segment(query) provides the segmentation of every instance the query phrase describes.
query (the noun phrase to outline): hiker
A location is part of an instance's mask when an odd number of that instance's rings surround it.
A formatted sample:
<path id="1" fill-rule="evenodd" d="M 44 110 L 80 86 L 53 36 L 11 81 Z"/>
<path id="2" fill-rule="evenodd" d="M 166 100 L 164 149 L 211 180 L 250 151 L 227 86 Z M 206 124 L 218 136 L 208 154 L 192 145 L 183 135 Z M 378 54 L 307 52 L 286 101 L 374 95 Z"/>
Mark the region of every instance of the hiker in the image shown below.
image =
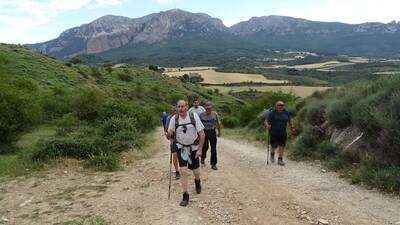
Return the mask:
<path id="1" fill-rule="evenodd" d="M 284 166 L 283 158 L 287 139 L 287 124 L 289 123 L 290 128 L 293 135 L 295 133 L 295 129 L 291 120 L 290 114 L 285 108 L 284 101 L 279 101 L 275 104 L 275 108 L 271 110 L 268 114 L 265 119 L 265 127 L 268 129 L 270 137 L 270 142 L 272 149 L 270 155 L 271 162 L 274 163 L 275 161 L 275 151 L 279 146 L 279 150 L 278 165 Z"/>
<path id="2" fill-rule="evenodd" d="M 180 179 L 181 176 L 179 170 L 177 154 L 177 148 L 175 140 L 176 139 L 172 136 L 173 137 L 169 137 L 168 133 L 168 129 L 170 121 L 173 116 L 177 114 L 177 110 L 176 107 L 173 107 L 171 111 L 171 113 L 167 118 L 166 122 L 166 126 L 164 130 L 167 138 L 168 139 L 170 140 L 170 150 L 172 155 L 172 159 L 175 170 L 175 178 L 176 180 Z"/>
<path id="3" fill-rule="evenodd" d="M 178 113 L 171 118 L 169 125 L 168 134 L 170 138 L 174 135 L 176 143 L 178 149 L 177 152 L 181 175 L 181 182 L 183 193 L 183 198 L 179 206 L 187 206 L 189 202 L 188 183 L 189 170 L 192 170 L 195 178 L 195 189 L 197 194 L 201 194 L 200 168 L 200 158 L 205 137 L 204 131 L 204 127 L 198 115 L 193 112 L 188 112 L 188 103 L 184 100 L 179 100 L 177 104 Z"/>
<path id="4" fill-rule="evenodd" d="M 189 110 L 189 112 L 194 112 L 198 115 L 199 115 L 203 112 L 205 112 L 205 111 L 204 107 L 200 106 L 200 99 L 197 97 L 196 97 L 193 99 L 192 106 Z"/>
<path id="5" fill-rule="evenodd" d="M 217 137 L 220 137 L 221 133 L 221 128 L 219 119 L 218 114 L 214 111 L 213 110 L 213 106 L 211 102 L 207 102 L 205 105 L 205 109 L 206 111 L 200 114 L 200 118 L 205 128 L 204 130 L 205 134 L 205 140 L 202 151 L 201 163 L 203 168 L 205 165 L 205 161 L 207 153 L 209 146 L 211 147 L 211 157 L 210 161 L 211 167 L 214 170 L 218 170 L 217 166 L 217 151 L 216 147 L 217 143 Z"/>
<path id="6" fill-rule="evenodd" d="M 168 116 L 166 112 L 163 112 L 161 118 L 161 120 L 164 130 L 167 129 L 167 125 L 166 124 L 167 118 Z"/>

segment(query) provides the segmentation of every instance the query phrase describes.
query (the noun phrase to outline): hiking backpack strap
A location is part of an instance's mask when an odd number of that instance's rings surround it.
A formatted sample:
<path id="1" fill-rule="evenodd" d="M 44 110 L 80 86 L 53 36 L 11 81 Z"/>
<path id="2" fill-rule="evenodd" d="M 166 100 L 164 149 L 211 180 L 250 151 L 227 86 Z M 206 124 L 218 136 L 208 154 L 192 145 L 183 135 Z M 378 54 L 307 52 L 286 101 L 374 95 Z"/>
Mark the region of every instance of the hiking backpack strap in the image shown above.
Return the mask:
<path id="1" fill-rule="evenodd" d="M 189 115 L 191 123 L 195 128 L 196 130 L 196 121 L 194 117 L 194 113 L 193 112 L 189 112 Z"/>

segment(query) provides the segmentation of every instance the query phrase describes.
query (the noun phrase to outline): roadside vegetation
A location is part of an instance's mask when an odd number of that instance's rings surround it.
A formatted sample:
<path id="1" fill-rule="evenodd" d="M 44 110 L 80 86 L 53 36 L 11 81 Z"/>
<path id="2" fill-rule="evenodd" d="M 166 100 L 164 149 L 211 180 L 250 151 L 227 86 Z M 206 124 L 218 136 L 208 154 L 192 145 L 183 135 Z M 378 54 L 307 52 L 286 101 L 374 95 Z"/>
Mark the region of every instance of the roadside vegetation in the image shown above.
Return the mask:
<path id="1" fill-rule="evenodd" d="M 400 78 L 396 76 L 388 76 L 372 82 L 359 82 L 342 88 L 334 89 L 321 93 L 316 93 L 299 106 L 300 110 L 297 117 L 297 123 L 299 124 L 301 133 L 291 147 L 291 157 L 298 160 L 321 160 L 326 163 L 327 167 L 340 173 L 345 177 L 350 179 L 352 183 L 361 184 L 392 193 L 400 193 L 400 129 L 400 94 Z M 338 134 L 348 139 L 345 143 L 340 143 Z M 351 146 L 347 145 L 360 136 L 362 137 Z"/>
<path id="2" fill-rule="evenodd" d="M 200 96 L 204 101 L 212 100 L 218 108 L 222 115 L 231 113 L 243 102 L 238 99 L 201 88 L 190 83 L 183 83 L 177 79 L 164 76 L 156 68 L 142 67 L 114 68 L 107 65 L 100 67 L 92 67 L 68 62 L 64 63 L 42 55 L 31 52 L 19 46 L 13 45 L 0 45 L 0 176 L 15 176 L 24 175 L 42 169 L 44 164 L 51 164 L 54 160 L 67 157 L 85 160 L 85 166 L 101 170 L 112 171 L 120 169 L 120 153 L 124 151 L 142 152 L 146 134 L 152 131 L 155 127 L 160 125 L 159 118 L 163 111 L 169 112 L 178 99 L 186 99 L 190 100 L 195 96 Z"/>

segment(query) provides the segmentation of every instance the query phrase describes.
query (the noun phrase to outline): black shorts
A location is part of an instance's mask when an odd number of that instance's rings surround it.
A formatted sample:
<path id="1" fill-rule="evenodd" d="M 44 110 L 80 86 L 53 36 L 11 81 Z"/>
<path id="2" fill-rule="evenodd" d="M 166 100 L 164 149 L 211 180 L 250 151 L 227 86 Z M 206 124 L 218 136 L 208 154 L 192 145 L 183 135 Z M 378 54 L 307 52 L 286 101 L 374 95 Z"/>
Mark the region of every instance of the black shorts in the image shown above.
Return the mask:
<path id="1" fill-rule="evenodd" d="M 286 146 L 287 136 L 288 135 L 279 136 L 271 135 L 270 138 L 270 143 L 272 147 L 273 148 L 277 148 L 279 146 L 285 147 Z"/>
<path id="2" fill-rule="evenodd" d="M 174 142 L 171 142 L 170 147 L 171 153 L 176 153 L 178 149 L 177 148 L 176 142 L 172 141 Z"/>
<path id="3" fill-rule="evenodd" d="M 181 156 L 181 149 L 178 149 L 177 152 L 179 164 L 180 167 L 188 167 L 188 169 L 193 170 L 198 169 L 200 166 L 200 162 L 199 158 L 201 157 L 196 158 L 196 151 L 191 151 L 190 157 L 192 164 L 189 164 L 188 161 L 183 160 Z"/>

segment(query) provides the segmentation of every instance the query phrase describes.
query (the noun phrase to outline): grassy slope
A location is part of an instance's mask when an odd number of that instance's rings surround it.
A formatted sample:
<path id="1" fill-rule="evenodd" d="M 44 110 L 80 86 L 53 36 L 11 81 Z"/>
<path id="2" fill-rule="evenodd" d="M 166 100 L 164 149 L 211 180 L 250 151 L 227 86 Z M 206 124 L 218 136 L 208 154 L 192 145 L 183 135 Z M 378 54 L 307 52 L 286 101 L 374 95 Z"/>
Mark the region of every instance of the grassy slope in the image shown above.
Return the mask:
<path id="1" fill-rule="evenodd" d="M 233 97 L 214 93 L 195 85 L 184 83 L 177 79 L 167 77 L 143 67 L 136 67 L 125 69 L 114 69 L 111 73 L 104 68 L 95 69 L 81 65 L 69 65 L 37 53 L 33 53 L 26 49 L 19 46 L 0 44 L 0 78 L 22 79 L 22 81 L 32 81 L 38 88 L 37 95 L 51 96 L 55 94 L 54 90 L 62 88 L 72 95 L 90 89 L 96 89 L 104 95 L 106 102 L 124 100 L 137 104 L 149 109 L 155 122 L 157 121 L 162 111 L 169 111 L 172 105 L 180 98 L 191 98 L 198 95 L 204 100 L 212 100 L 222 115 L 230 113 L 243 102 Z M 44 117 L 41 122 L 19 134 L 18 141 L 13 144 L 16 151 L 0 156 L 0 176 L 16 176 L 26 174 L 33 170 L 40 169 L 40 165 L 33 163 L 24 153 L 34 147 L 39 139 L 48 139 L 54 135 L 56 129 L 54 120 L 59 118 Z M 82 120 L 81 125 L 96 128 L 102 123 L 89 123 Z M 129 79 L 121 79 L 121 74 L 127 75 Z"/>

